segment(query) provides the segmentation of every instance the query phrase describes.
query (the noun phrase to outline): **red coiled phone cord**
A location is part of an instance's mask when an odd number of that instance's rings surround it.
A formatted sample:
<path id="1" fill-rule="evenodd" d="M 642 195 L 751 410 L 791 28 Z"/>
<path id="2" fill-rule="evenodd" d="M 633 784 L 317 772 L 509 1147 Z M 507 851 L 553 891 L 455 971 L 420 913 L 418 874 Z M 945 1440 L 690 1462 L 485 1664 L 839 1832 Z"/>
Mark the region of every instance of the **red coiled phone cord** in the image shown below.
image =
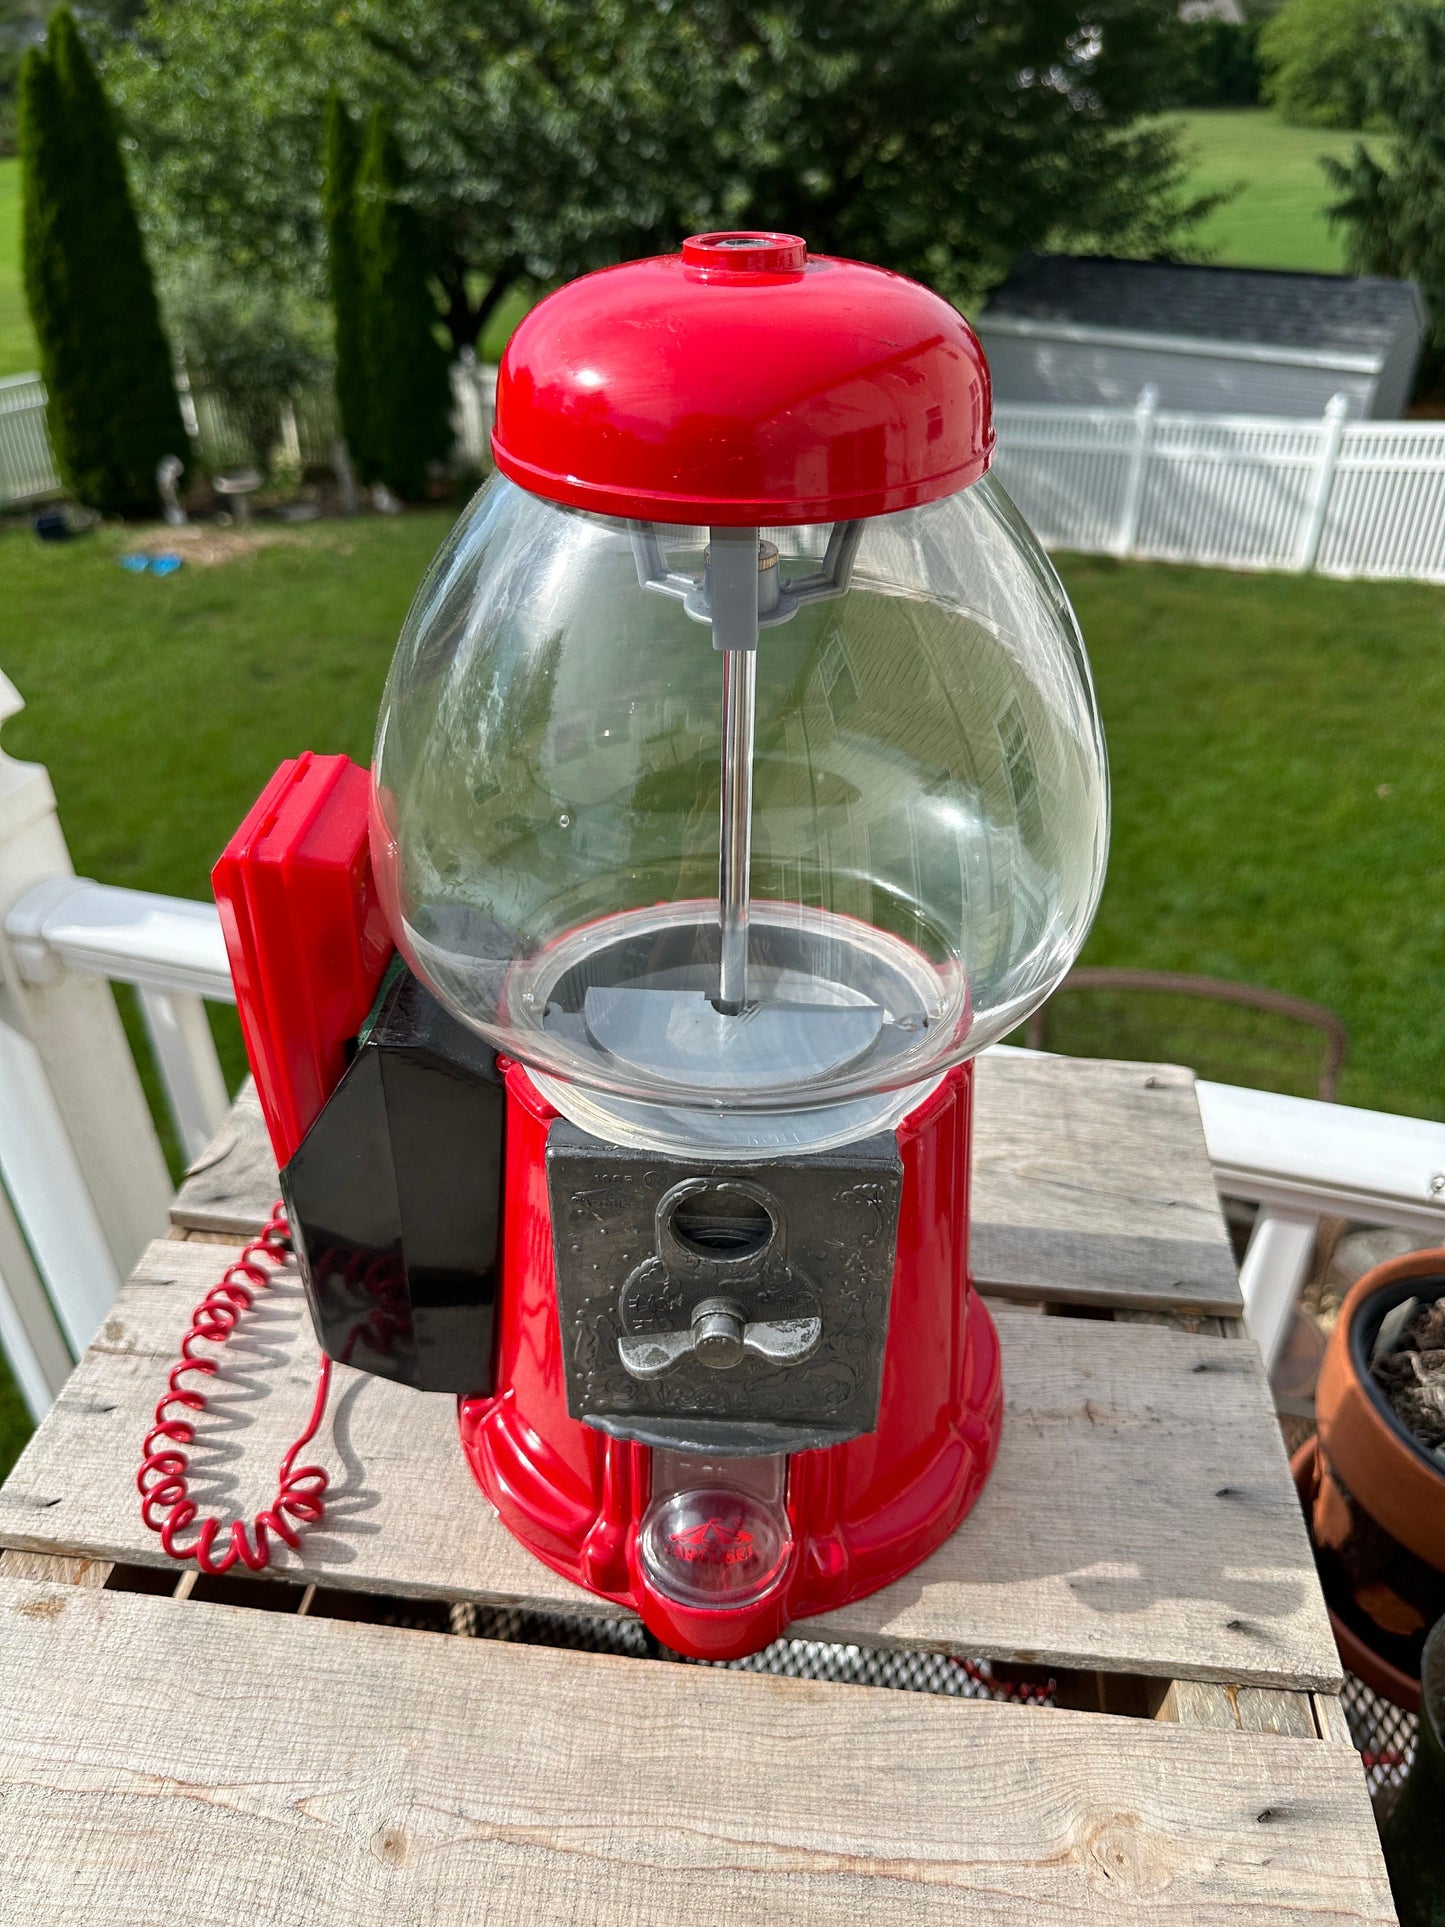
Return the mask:
<path id="1" fill-rule="evenodd" d="M 199 1508 L 189 1494 L 187 1449 L 195 1442 L 195 1426 L 190 1416 L 172 1416 L 174 1407 L 194 1416 L 207 1410 L 206 1392 L 183 1381 L 189 1376 L 214 1377 L 219 1368 L 217 1359 L 193 1352 L 198 1340 L 222 1345 L 290 1254 L 291 1238 L 283 1204 L 278 1201 L 260 1235 L 248 1244 L 196 1308 L 144 1442 L 136 1481 L 144 1524 L 159 1535 L 165 1554 L 181 1562 L 193 1559 L 204 1574 L 221 1575 L 239 1562 L 255 1573 L 270 1563 L 273 1533 L 294 1551 L 300 1544 L 298 1527 L 321 1522 L 329 1476 L 322 1466 L 295 1464 L 320 1427 L 329 1393 L 332 1360 L 322 1355 L 309 1423 L 281 1460 L 276 1498 L 249 1526 L 241 1518 L 232 1522 L 226 1547 L 217 1555 L 212 1548 L 223 1526 L 217 1517 L 202 1518 L 189 1545 L 178 1539 L 196 1520 Z"/>

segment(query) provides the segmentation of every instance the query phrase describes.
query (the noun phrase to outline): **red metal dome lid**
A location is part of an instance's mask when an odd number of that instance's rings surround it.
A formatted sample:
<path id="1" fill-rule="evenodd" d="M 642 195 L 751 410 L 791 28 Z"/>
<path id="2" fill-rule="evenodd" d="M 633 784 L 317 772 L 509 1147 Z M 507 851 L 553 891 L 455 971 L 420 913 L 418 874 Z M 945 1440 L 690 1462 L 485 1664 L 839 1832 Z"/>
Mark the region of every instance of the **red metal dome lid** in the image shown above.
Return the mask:
<path id="1" fill-rule="evenodd" d="M 693 236 L 680 253 L 607 268 L 566 285 L 538 304 L 517 327 L 501 361 L 492 447 L 499 469 L 518 484 L 552 501 L 621 517 L 725 526 L 829 522 L 876 515 L 936 500 L 974 482 L 989 466 L 994 444 L 990 379 L 980 344 L 960 314 L 938 296 L 903 276 L 857 262 L 809 254 L 799 237 L 768 232 Z"/>

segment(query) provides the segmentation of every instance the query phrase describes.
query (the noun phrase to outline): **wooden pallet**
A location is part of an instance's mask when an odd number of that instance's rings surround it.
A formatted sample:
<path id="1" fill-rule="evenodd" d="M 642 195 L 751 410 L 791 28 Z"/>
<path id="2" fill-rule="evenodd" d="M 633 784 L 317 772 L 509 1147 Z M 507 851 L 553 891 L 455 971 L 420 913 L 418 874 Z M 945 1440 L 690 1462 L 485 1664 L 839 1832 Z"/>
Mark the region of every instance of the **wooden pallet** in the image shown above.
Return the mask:
<path id="1" fill-rule="evenodd" d="M 1362 1775 L 1338 1707 L 1339 1669 L 1256 1351 L 1238 1325 L 1239 1296 L 1187 1072 L 1166 1068 L 993 1056 L 980 1064 L 975 1251 L 1003 1339 L 1007 1410 L 1000 1462 L 981 1503 L 952 1540 L 905 1582 L 799 1627 L 789 1669 L 947 1685 L 934 1693 L 671 1663 L 616 1613 L 544 1569 L 503 1532 L 469 1481 L 449 1404 L 338 1368 L 330 1418 L 314 1454 L 334 1471 L 327 1521 L 267 1579 L 208 1581 L 166 1565 L 135 1510 L 137 1448 L 188 1311 L 269 1209 L 276 1184 L 253 1099 L 245 1098 L 176 1201 L 177 1233 L 152 1247 L 0 1495 L 0 1739 L 6 1820 L 0 1857 L 6 1921 L 361 1923 L 1026 1920 L 1049 1908 L 1079 1920 L 1390 1921 L 1393 1917 Z M 298 1285 L 283 1276 L 234 1339 L 193 1466 L 205 1509 L 250 1512 L 269 1498 L 278 1457 L 308 1408 L 316 1358 Z M 1049 1707 L 962 1698 L 953 1656 L 1029 1669 L 1055 1682 Z"/>

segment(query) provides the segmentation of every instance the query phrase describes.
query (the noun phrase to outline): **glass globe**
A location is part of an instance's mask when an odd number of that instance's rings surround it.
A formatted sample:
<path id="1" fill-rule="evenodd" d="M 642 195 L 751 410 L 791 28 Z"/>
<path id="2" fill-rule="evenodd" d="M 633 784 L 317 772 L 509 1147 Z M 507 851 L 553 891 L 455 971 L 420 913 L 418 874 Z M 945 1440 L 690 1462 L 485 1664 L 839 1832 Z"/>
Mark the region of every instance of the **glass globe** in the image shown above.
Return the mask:
<path id="1" fill-rule="evenodd" d="M 632 523 L 555 505 L 498 476 L 476 498 L 435 560 L 411 608 L 384 693 L 373 766 L 372 858 L 395 939 L 412 968 L 454 1014 L 528 1069 L 563 1114 L 609 1140 L 735 1158 L 824 1148 L 896 1124 L 949 1068 L 1013 1029 L 1051 992 L 1077 953 L 1098 902 L 1109 834 L 1106 760 L 1087 662 L 1073 614 L 1051 565 L 999 486 L 988 477 L 938 502 L 845 526 L 764 528 L 757 545 L 761 625 L 755 653 L 715 648 L 705 601 L 713 562 L 708 529 Z"/>

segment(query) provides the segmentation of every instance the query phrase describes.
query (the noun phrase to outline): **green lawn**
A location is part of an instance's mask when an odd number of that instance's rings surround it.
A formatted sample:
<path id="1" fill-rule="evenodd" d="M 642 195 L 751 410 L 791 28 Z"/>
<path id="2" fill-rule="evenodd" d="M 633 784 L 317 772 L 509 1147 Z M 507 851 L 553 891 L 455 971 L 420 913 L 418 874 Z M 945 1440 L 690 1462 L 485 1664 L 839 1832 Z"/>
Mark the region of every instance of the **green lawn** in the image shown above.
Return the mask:
<path id="1" fill-rule="evenodd" d="M 195 897 L 209 895 L 208 870 L 240 816 L 281 759 L 308 747 L 344 751 L 366 763 L 384 674 L 411 596 L 448 523 L 435 512 L 266 532 L 274 544 L 211 567 L 190 563 L 171 579 L 129 575 L 114 560 L 134 535 L 105 531 L 63 547 L 41 545 L 27 534 L 0 535 L 0 569 L 11 600 L 3 665 L 29 705 L 3 735 L 7 751 L 49 764 L 78 870 L 110 882 Z M 238 1031 L 228 1022 L 222 1040 L 233 1082 L 243 1070 Z"/>
<path id="2" fill-rule="evenodd" d="M 1438 718 L 1445 709 L 1445 591 L 1422 585 L 1357 583 L 1066 558 L 1062 568 L 1092 654 L 1111 759 L 1115 809 L 1113 849 L 1103 905 L 1083 962 L 1205 973 L 1286 990 L 1331 1006 L 1350 1028 L 1351 1051 L 1339 1095 L 1346 1104 L 1445 1118 L 1445 901 L 1439 886 L 1440 823 L 1445 816 L 1445 766 L 1439 754 Z M 1249 1082 L 1249 1073 L 1211 1064 L 1212 1075 Z"/>
<path id="3" fill-rule="evenodd" d="M 38 364 L 37 349 L 29 321 L 21 282 L 20 261 L 20 169 L 18 159 L 0 159 L 0 378 L 34 370 Z"/>
<path id="4" fill-rule="evenodd" d="M 1219 264 L 1308 270 L 1343 271 L 1343 239 L 1325 220 L 1324 210 L 1333 195 L 1318 161 L 1321 154 L 1347 160 L 1360 136 L 1348 133 L 1290 127 L 1263 109 L 1199 110 L 1170 117 L 1183 130 L 1192 166 L 1190 188 L 1207 193 L 1238 188 L 1239 192 L 1212 215 L 1200 233 Z M 1382 138 L 1372 135 L 1366 143 L 1378 148 Z"/>

